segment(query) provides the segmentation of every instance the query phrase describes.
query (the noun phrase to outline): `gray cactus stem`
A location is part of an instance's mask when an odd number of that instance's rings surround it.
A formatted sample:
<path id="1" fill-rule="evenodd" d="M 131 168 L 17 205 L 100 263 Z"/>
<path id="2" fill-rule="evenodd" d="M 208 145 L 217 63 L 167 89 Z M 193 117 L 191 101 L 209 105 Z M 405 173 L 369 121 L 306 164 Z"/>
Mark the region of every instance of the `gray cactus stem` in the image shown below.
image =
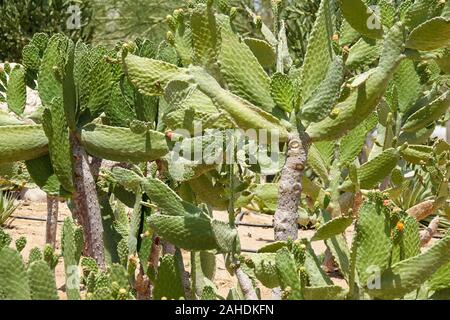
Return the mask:
<path id="1" fill-rule="evenodd" d="M 251 280 L 249 276 L 239 267 L 235 270 L 236 277 L 241 288 L 243 295 L 244 293 L 245 300 L 258 300 L 256 293 Z"/>
<path id="2" fill-rule="evenodd" d="M 103 160 L 99 158 L 95 157 L 91 157 L 90 168 L 95 181 L 97 181 L 99 176 L 102 165 Z"/>
<path id="3" fill-rule="evenodd" d="M 431 240 L 434 235 L 437 231 L 439 226 L 440 221 L 440 217 L 436 215 L 436 217 L 432 219 L 427 228 L 421 231 L 420 234 L 420 239 L 421 245 L 422 247 L 427 245 Z"/>
<path id="4" fill-rule="evenodd" d="M 103 228 L 99 202 L 94 178 L 90 169 L 90 165 L 88 160 L 88 156 L 75 133 L 71 133 L 70 138 L 73 152 L 74 164 L 74 168 L 75 190 L 72 196 L 72 200 L 74 205 L 74 215 L 79 221 L 83 227 L 84 238 L 85 242 L 85 253 L 89 256 L 95 259 L 100 268 L 105 269 L 105 260 L 103 236 Z"/>
<path id="5" fill-rule="evenodd" d="M 240 263 L 233 253 L 232 258 L 233 263 L 236 267 L 235 268 L 235 273 L 238 283 L 241 288 L 243 293 L 246 300 L 258 300 L 252 281 L 249 277 L 240 266 Z M 229 184 L 230 194 L 230 198 L 228 208 L 228 221 L 230 228 L 235 228 L 235 221 L 236 217 L 235 212 L 235 207 L 234 200 L 235 202 L 234 185 L 234 164 L 227 165 Z M 235 145 L 234 141 L 232 145 Z"/>
<path id="6" fill-rule="evenodd" d="M 54 196 L 47 195 L 47 211 L 46 234 L 46 243 L 50 245 L 51 245 L 54 249 L 56 244 L 57 226 L 58 220 L 59 202 L 57 197 L 52 197 Z"/>
<path id="7" fill-rule="evenodd" d="M 279 192 L 278 205 L 274 217 L 274 236 L 276 241 L 285 241 L 289 239 L 295 240 L 298 236 L 297 218 L 297 214 L 302 189 L 302 185 L 301 181 L 306 164 L 308 151 L 310 143 L 310 138 L 304 133 L 299 134 L 291 134 L 288 140 L 288 146 L 286 162 L 282 170 L 279 185 Z"/>

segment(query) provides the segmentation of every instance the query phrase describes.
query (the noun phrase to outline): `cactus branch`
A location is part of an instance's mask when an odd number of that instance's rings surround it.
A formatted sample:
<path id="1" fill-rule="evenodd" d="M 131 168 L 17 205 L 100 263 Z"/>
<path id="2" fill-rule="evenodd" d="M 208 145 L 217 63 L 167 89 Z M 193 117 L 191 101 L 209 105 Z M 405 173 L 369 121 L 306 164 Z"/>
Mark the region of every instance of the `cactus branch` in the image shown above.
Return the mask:
<path id="1" fill-rule="evenodd" d="M 47 212 L 46 235 L 46 243 L 50 245 L 54 248 L 55 248 L 56 241 L 57 227 L 58 219 L 59 203 L 57 198 L 49 195 L 47 195 Z"/>
<path id="2" fill-rule="evenodd" d="M 236 276 L 243 293 L 246 300 L 258 300 L 258 298 L 252 284 L 252 282 L 248 275 L 241 269 L 243 268 L 238 267 L 235 271 Z"/>
<path id="3" fill-rule="evenodd" d="M 294 240 L 298 238 L 297 217 L 297 213 L 300 200 L 300 196 L 302 189 L 302 185 L 301 181 L 307 159 L 307 155 L 310 142 L 309 137 L 305 134 L 292 134 L 289 138 L 288 142 L 287 159 L 282 171 L 279 186 L 279 191 L 278 206 L 274 218 L 275 241 L 285 241 L 290 238 Z"/>
<path id="4" fill-rule="evenodd" d="M 92 174 L 95 180 L 96 181 L 97 181 L 102 165 L 103 159 L 95 157 L 91 157 L 90 167 L 91 169 Z"/>
<path id="5" fill-rule="evenodd" d="M 420 237 L 421 246 L 424 246 L 429 243 L 433 236 L 437 231 L 439 225 L 440 219 L 437 215 L 436 217 L 432 219 L 427 228 L 422 231 L 421 230 Z"/>
<path id="6" fill-rule="evenodd" d="M 433 213 L 436 209 L 434 200 L 426 200 L 410 208 L 406 211 L 408 215 L 415 218 L 418 222 L 424 219 Z"/>

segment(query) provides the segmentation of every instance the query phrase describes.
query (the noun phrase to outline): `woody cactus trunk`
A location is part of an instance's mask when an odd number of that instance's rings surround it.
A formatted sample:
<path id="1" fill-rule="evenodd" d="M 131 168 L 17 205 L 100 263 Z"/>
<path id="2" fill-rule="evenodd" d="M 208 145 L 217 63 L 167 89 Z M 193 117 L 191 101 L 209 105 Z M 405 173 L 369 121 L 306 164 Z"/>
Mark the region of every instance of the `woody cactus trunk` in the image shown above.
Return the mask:
<path id="1" fill-rule="evenodd" d="M 310 142 L 308 137 L 303 131 L 302 136 L 294 134 L 289 137 L 287 148 L 287 155 L 286 162 L 281 172 L 278 197 L 278 205 L 274 215 L 274 224 L 275 240 L 278 241 L 296 240 L 298 236 L 298 229 L 297 225 L 298 215 L 298 210 L 300 203 L 300 199 L 302 188 L 302 176 L 306 166 L 309 146 Z"/>
<path id="2" fill-rule="evenodd" d="M 46 240 L 45 238 L 46 243 L 51 245 L 54 249 L 56 245 L 57 228 L 59 211 L 59 199 L 56 197 L 51 196 L 47 196 L 47 213 L 46 236 Z"/>
<path id="3" fill-rule="evenodd" d="M 87 97 L 86 91 L 80 94 L 82 85 L 81 81 L 89 81 L 91 69 L 80 71 L 81 63 L 88 63 L 88 49 L 80 42 L 75 45 L 69 38 L 58 36 L 50 38 L 43 54 L 38 76 L 38 90 L 44 106 L 42 120 L 43 128 L 49 142 L 49 153 L 54 171 L 62 188 L 70 193 L 73 205 L 73 214 L 83 227 L 85 242 L 85 254 L 94 258 L 101 268 L 105 267 L 103 235 L 103 229 L 100 210 L 95 181 L 89 165 L 88 155 L 81 144 L 77 126 L 79 119 L 87 111 L 83 109 L 83 103 L 90 104 L 90 108 L 96 108 L 94 101 L 101 104 L 100 97 L 95 97 L 96 90 L 95 86 L 90 88 L 92 95 Z M 104 56 L 98 56 L 99 61 L 91 61 L 98 66 Z M 89 74 L 81 74 L 85 71 Z"/>
<path id="4" fill-rule="evenodd" d="M 85 253 L 95 258 L 100 266 L 105 267 L 104 254 L 103 231 L 95 181 L 89 167 L 88 156 L 80 142 L 80 134 L 78 127 L 80 121 L 89 121 L 89 117 L 96 117 L 95 108 L 99 108 L 104 102 L 105 93 L 100 88 L 109 84 L 101 83 L 90 87 L 89 91 L 83 86 L 89 85 L 91 74 L 99 73 L 103 63 L 107 64 L 100 51 L 96 52 L 80 42 L 75 45 L 70 39 L 62 35 L 56 35 L 50 38 L 44 34 L 36 34 L 30 43 L 23 50 L 23 66 L 16 66 L 17 74 L 9 78 L 7 92 L 9 108 L 21 116 L 25 107 L 26 95 L 25 86 L 37 87 L 43 106 L 30 118 L 37 124 L 25 125 L 20 122 L 15 125 L 1 127 L 6 137 L 10 137 L 5 147 L 7 151 L 1 162 L 25 161 L 31 177 L 37 185 L 49 195 L 48 211 L 47 243 L 54 244 L 56 233 L 57 210 L 58 198 L 70 198 L 73 205 L 73 213 L 77 220 L 82 223 L 85 237 Z"/>

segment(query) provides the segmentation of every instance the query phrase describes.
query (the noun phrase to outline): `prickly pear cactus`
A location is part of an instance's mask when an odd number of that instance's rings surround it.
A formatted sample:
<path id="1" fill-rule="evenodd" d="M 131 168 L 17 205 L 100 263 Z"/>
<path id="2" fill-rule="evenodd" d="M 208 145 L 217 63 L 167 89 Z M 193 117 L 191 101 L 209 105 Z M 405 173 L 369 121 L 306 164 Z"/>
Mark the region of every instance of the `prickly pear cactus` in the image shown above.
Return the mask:
<path id="1" fill-rule="evenodd" d="M 271 1 L 269 10 L 263 3 L 257 12 L 237 1 L 192 1 L 168 15 L 166 39 L 159 44 L 145 39 L 119 43 L 112 49 L 91 46 L 59 34 L 50 37 L 37 33 L 23 51 L 23 65 L 0 69 L 0 101 L 6 101 L 6 111 L 0 113 L 0 169 L 24 160 L 32 180 L 50 195 L 68 198 L 74 218 L 66 218 L 62 226 L 62 256 L 66 277 L 66 294 L 69 299 L 106 300 L 151 299 L 224 299 L 215 283 L 216 255 L 223 254 L 227 271 L 237 279 L 237 286 L 231 289 L 227 299 L 261 299 L 261 286 L 273 289 L 274 297 L 287 300 L 348 299 L 435 299 L 449 295 L 449 237 L 448 233 L 450 144 L 432 134 L 449 121 L 449 89 L 450 1 L 317 1 L 309 6 L 291 1 Z M 8 299 L 57 299 L 54 272 L 60 257 L 51 247 L 33 248 L 25 264 L 20 254 L 27 242 L 22 238 L 15 242 L 16 251 L 10 248 L 12 238 L 0 229 L 0 297 Z M 242 250 L 238 227 L 245 225 L 246 212 L 273 215 L 274 241 L 249 254 Z M 25 117 L 26 85 L 36 85 L 43 105 L 35 114 Z M 295 12 L 309 12 L 298 38 L 291 15 Z M 299 239 L 298 229 L 314 229 L 310 237 Z M 261 142 L 261 132 L 270 132 L 276 138 Z M 332 275 L 339 273 L 346 285 L 336 285 Z M 317 242 L 325 243 L 325 253 L 314 249 Z M 190 255 L 190 264 L 182 258 L 181 249 Z M 441 239 L 429 240 L 438 232 Z"/>

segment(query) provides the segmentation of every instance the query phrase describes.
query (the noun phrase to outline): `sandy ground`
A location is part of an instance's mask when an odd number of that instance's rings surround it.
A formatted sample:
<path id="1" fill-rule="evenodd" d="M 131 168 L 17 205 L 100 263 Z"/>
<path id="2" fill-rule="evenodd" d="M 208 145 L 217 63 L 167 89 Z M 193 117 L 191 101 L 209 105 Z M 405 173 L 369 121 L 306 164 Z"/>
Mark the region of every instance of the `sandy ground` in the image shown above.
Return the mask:
<path id="1" fill-rule="evenodd" d="M 30 250 L 34 247 L 44 248 L 45 240 L 45 221 L 34 221 L 14 218 L 9 220 L 6 226 L 6 230 L 12 237 L 14 241 L 21 236 L 26 236 L 28 241 L 23 253 L 24 259 L 26 260 Z M 273 229 L 269 228 L 259 228 L 243 226 L 238 226 L 241 242 L 241 248 L 248 250 L 256 250 L 264 245 L 273 241 Z M 230 289 L 236 285 L 236 278 L 230 275 L 225 267 L 223 255 L 217 255 L 217 268 L 215 282 L 218 288 L 218 293 L 222 296 L 226 297 Z M 46 203 L 23 203 L 19 209 L 17 209 L 13 216 L 46 218 Z M 243 216 L 241 221 L 245 223 L 272 224 L 272 216 L 248 213 Z M 65 278 L 62 258 L 56 268 L 56 278 L 57 286 L 61 298 L 65 299 L 64 286 Z M 71 214 L 65 203 L 61 203 L 59 211 L 59 220 L 62 220 Z M 312 246 L 317 255 L 326 251 L 323 241 L 312 242 Z M 332 274 L 331 277 L 335 284 L 345 287 L 346 283 L 338 274 Z M 309 238 L 314 234 L 314 230 L 299 230 L 299 237 L 304 238 Z M 270 289 L 260 286 L 263 299 L 270 299 L 272 295 Z M 61 249 L 60 240 L 61 223 L 59 223 L 56 249 L 59 253 Z M 215 218 L 226 221 L 227 217 L 227 213 L 215 212 Z M 185 259 L 186 270 L 189 270 L 189 255 L 186 251 L 183 255 Z M 348 227 L 347 236 L 348 241 L 351 241 L 352 233 L 352 229 Z M 246 255 L 251 255 L 251 253 L 243 253 Z"/>
<path id="2" fill-rule="evenodd" d="M 25 261 L 27 260 L 29 253 L 32 248 L 37 247 L 42 250 L 45 245 L 45 239 L 46 225 L 45 221 L 34 221 L 15 218 L 10 218 L 4 227 L 7 233 L 12 236 L 13 241 L 24 235 L 27 239 L 27 244 L 22 253 Z M 39 202 L 30 204 L 24 203 L 14 212 L 13 216 L 28 217 L 39 218 L 46 219 L 47 211 L 47 207 L 46 202 Z M 57 286 L 59 292 L 60 298 L 65 299 L 66 297 L 64 292 L 65 276 L 62 258 L 60 260 L 55 270 L 55 274 Z M 64 203 L 61 203 L 59 211 L 59 221 L 70 215 L 70 211 Z M 60 234 L 61 230 L 61 223 L 58 223 L 58 229 L 56 251 L 61 252 Z"/>

